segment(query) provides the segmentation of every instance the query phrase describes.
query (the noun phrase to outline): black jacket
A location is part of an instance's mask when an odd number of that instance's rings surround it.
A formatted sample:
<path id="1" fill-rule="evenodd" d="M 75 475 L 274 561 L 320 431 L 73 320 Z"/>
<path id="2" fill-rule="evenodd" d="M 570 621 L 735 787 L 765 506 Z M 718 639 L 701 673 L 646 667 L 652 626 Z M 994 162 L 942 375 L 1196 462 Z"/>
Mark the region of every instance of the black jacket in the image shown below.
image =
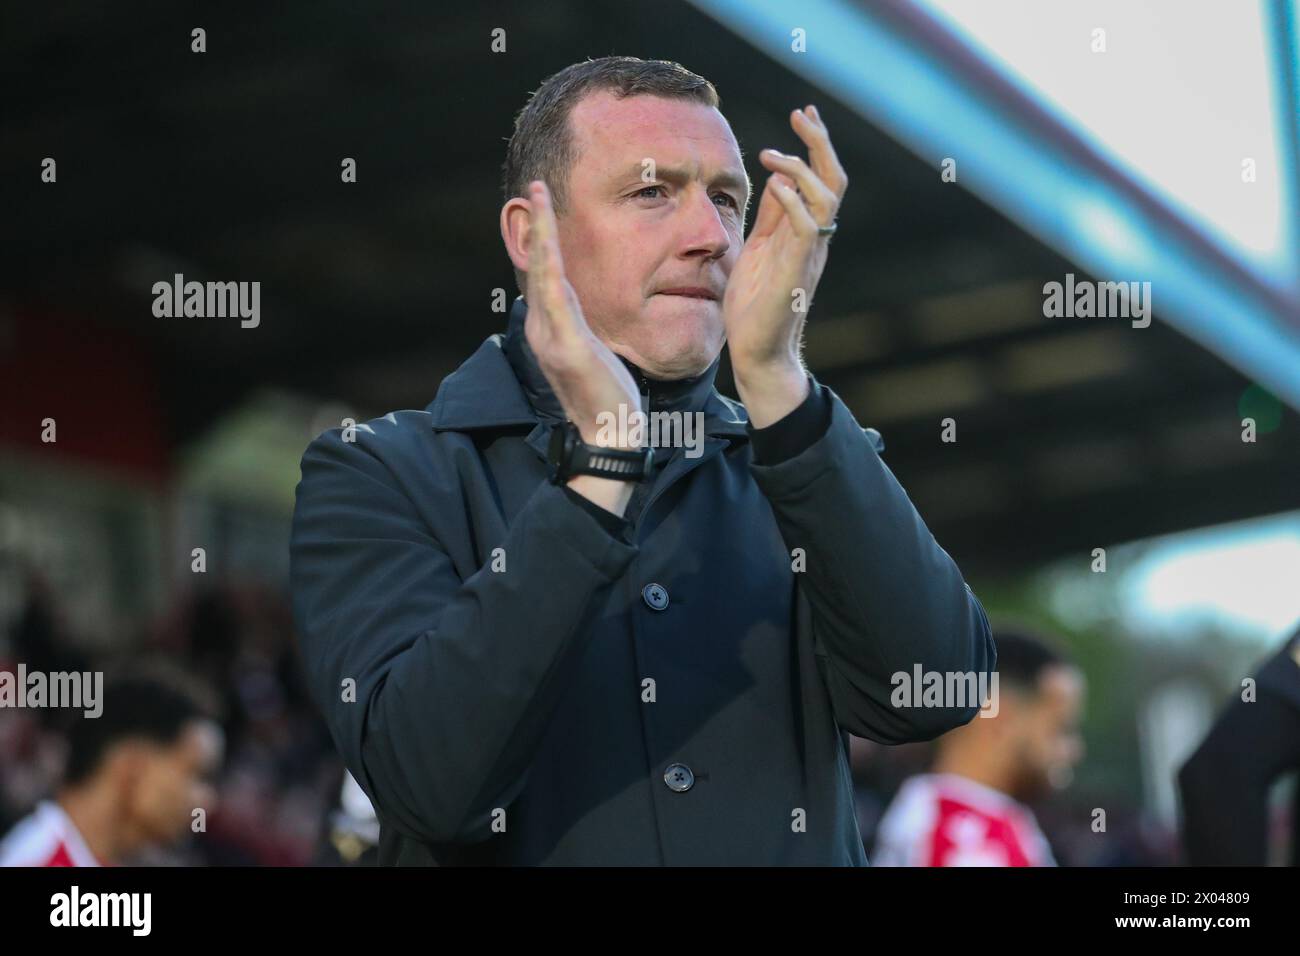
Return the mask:
<path id="1" fill-rule="evenodd" d="M 316 438 L 304 454 L 290 549 L 295 618 L 311 686 L 345 762 L 374 803 L 382 826 L 381 863 L 862 865 L 866 862 L 854 814 L 847 732 L 889 744 L 930 739 L 973 718 L 977 707 L 905 708 L 891 706 L 891 675 L 914 670 L 981 673 L 994 667 L 995 651 L 983 609 L 878 455 L 879 434 L 862 428 L 835 394 L 815 381 L 806 405 L 768 430 L 750 429 L 742 406 L 712 388 L 718 362 L 698 378 L 647 389 L 642 402 L 650 411 L 703 410 L 706 436 L 698 458 L 675 448 L 623 521 L 545 479 L 548 435 L 562 413 L 522 335 L 525 305 L 518 299 L 505 335 L 492 335 L 441 387 L 425 411 L 396 411 L 348 431 L 335 427 Z"/>
<path id="2" fill-rule="evenodd" d="M 1194 866 L 1265 865 L 1269 863 L 1270 811 L 1271 788 L 1281 778 L 1300 769 L 1300 632 L 1294 633 L 1256 672 L 1256 697 L 1246 700 L 1235 694 L 1191 757 L 1180 768 L 1177 779 L 1182 800 L 1182 831 L 1187 864 Z M 1300 793 L 1291 799 L 1291 846 L 1287 849 L 1288 865 L 1300 866 Z"/>

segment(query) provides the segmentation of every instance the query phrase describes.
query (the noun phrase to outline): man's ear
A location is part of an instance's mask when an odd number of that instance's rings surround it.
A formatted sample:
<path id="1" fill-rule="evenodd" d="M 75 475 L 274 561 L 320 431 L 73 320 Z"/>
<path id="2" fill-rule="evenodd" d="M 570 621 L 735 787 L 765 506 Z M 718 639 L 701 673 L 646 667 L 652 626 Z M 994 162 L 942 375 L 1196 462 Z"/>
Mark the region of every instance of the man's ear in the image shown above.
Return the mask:
<path id="1" fill-rule="evenodd" d="M 521 197 L 512 197 L 503 205 L 500 216 L 500 229 L 507 253 L 514 267 L 517 271 L 526 273 L 529 260 L 527 243 L 531 224 L 531 207 L 529 201 Z"/>

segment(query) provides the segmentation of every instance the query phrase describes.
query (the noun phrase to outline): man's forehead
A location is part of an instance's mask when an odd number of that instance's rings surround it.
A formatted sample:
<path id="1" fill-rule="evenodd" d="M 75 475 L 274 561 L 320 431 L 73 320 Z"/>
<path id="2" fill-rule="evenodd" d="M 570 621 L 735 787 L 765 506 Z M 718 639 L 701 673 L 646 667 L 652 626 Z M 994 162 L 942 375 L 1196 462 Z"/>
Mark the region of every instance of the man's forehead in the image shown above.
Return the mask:
<path id="1" fill-rule="evenodd" d="M 739 163 L 739 149 L 728 123 L 718 110 L 697 101 L 642 95 L 619 98 L 606 90 L 585 96 L 571 111 L 570 122 L 575 142 L 581 157 L 594 148 L 615 165 L 621 165 L 630 157 L 638 160 L 647 156 L 663 162 L 672 162 L 687 158 L 686 154 L 709 153 L 708 160 Z"/>

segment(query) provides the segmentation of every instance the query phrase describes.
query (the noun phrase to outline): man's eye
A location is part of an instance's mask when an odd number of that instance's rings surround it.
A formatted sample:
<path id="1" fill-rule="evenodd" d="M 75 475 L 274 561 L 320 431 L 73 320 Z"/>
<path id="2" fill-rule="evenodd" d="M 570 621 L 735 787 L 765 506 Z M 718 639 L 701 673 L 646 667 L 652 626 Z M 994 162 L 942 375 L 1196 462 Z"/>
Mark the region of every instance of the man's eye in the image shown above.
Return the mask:
<path id="1" fill-rule="evenodd" d="M 657 185 L 646 187 L 636 192 L 634 196 L 638 198 L 659 198 L 652 196 L 646 196 L 645 194 L 652 191 L 662 191 L 662 187 Z"/>
<path id="2" fill-rule="evenodd" d="M 720 193 L 715 195 L 715 200 L 721 198 L 734 209 L 739 209 L 739 206 L 736 200 L 728 194 Z"/>

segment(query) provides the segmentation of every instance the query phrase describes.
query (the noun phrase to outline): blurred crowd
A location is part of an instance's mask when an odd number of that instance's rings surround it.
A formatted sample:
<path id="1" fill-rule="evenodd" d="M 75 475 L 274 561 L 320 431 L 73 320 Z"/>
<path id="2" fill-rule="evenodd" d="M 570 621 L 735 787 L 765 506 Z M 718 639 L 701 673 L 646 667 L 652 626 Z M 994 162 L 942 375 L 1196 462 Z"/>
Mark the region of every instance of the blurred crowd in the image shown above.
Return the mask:
<path id="1" fill-rule="evenodd" d="M 211 804 L 197 833 L 185 818 L 185 838 L 165 846 L 140 847 L 140 856 L 126 862 L 184 865 L 306 865 L 321 860 L 331 813 L 339 798 L 344 771 L 322 722 L 305 692 L 293 636 L 290 608 L 282 591 L 253 582 L 230 583 L 183 598 L 133 640 L 130 659 L 119 660 L 96 653 L 94 635 L 72 634 L 60 615 L 57 597 L 38 576 L 31 576 L 24 608 L 0 648 L 0 670 L 13 671 L 21 660 L 29 672 L 137 671 L 135 661 L 166 661 L 197 681 L 192 688 L 204 714 L 209 714 L 222 732 L 222 759 L 211 775 Z M 68 758 L 76 718 L 57 709 L 0 708 L 0 833 L 4 833 L 58 789 Z"/>
<path id="2" fill-rule="evenodd" d="M 92 650 L 104 644 L 70 632 L 49 585 L 33 574 L 24 604 L 0 649 L 0 672 L 104 672 L 103 713 L 95 719 L 54 707 L 0 706 L 0 865 L 329 865 L 373 863 L 379 828 L 368 798 L 344 768 L 305 687 L 287 600 L 281 590 L 255 582 L 229 582 L 179 601 L 132 642 L 130 657 L 112 658 Z M 853 737 L 850 757 L 861 833 L 870 863 L 887 866 L 1142 866 L 1220 863 L 1293 863 L 1300 858 L 1300 798 L 1287 808 L 1269 799 L 1273 783 L 1300 768 L 1300 632 L 1284 643 L 1220 711 L 1217 721 L 1178 773 L 1183 828 L 1157 824 L 1143 807 L 1074 774 L 1086 750 L 1080 726 L 1089 704 L 1086 676 L 1061 643 L 1052 637 L 995 626 L 999 679 L 980 713 L 968 724 L 927 743 L 887 747 Z"/>

